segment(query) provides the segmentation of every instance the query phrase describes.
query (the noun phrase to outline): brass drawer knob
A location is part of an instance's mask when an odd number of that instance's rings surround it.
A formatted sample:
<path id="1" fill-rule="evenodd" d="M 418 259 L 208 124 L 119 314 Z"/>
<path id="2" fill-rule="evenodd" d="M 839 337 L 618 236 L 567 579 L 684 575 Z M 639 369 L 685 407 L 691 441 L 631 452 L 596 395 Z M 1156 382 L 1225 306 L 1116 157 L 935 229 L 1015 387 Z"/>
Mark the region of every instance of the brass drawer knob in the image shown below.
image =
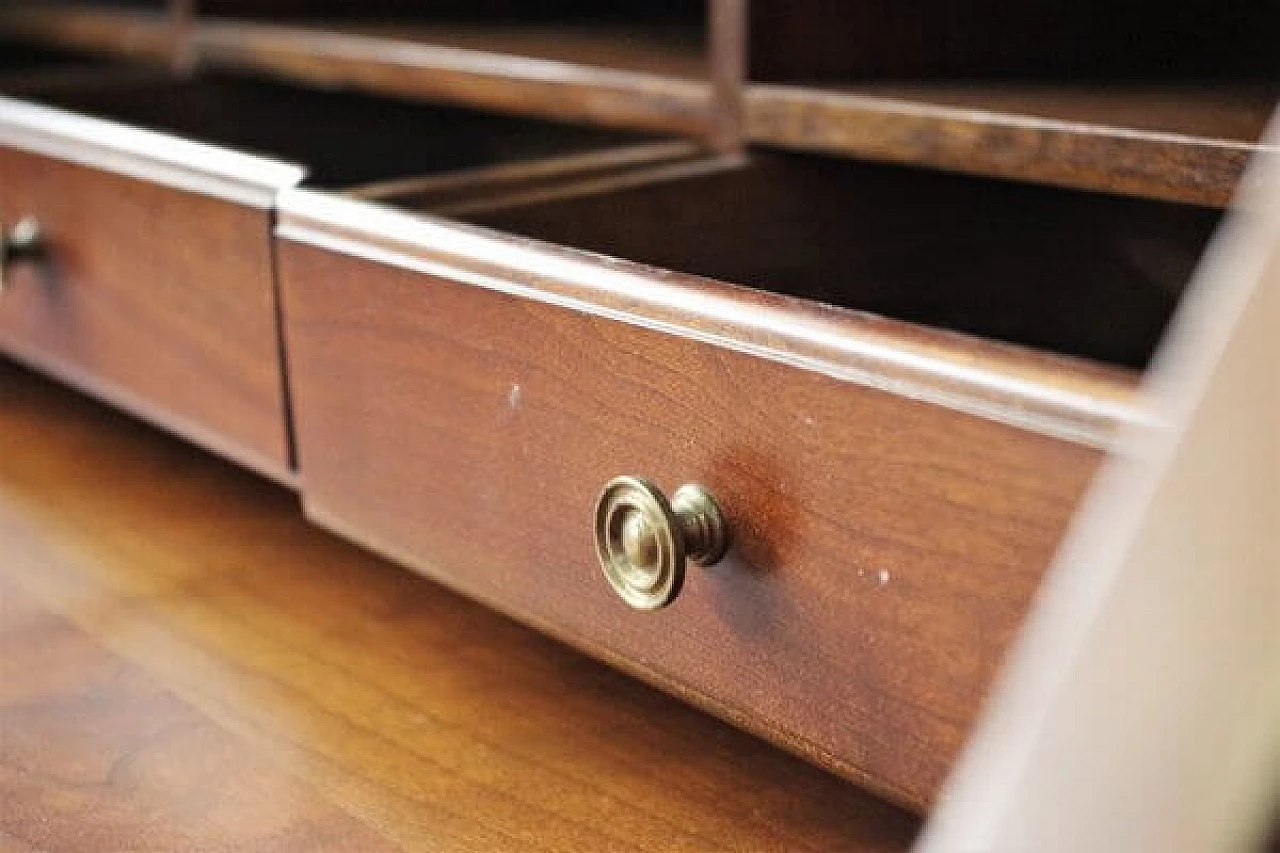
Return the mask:
<path id="1" fill-rule="evenodd" d="M 0 236 L 0 292 L 4 289 L 8 281 L 8 268 L 12 263 L 38 259 L 43 256 L 45 248 L 42 230 L 38 221 L 32 217 L 25 217 L 17 221 L 13 226 Z"/>
<path id="2" fill-rule="evenodd" d="M 602 571 L 617 594 L 629 605 L 640 610 L 655 610 L 670 604 L 680 592 L 684 579 L 686 559 L 707 567 L 723 558 L 729 543 L 729 530 L 717 502 L 705 489 L 696 485 L 680 486 L 669 501 L 655 485 L 639 477 L 623 476 L 610 480 L 597 500 L 595 519 L 595 544 Z"/>

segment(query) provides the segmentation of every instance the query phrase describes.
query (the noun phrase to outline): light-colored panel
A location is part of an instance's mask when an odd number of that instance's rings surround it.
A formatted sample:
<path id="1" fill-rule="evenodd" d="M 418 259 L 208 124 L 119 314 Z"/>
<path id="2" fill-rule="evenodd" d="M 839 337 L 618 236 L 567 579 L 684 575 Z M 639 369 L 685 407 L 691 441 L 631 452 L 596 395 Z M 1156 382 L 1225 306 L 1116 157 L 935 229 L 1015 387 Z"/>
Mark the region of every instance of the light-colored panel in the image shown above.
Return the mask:
<path id="1" fill-rule="evenodd" d="M 1276 369 L 1280 362 L 1280 171 L 1274 162 L 1257 162 L 1231 221 L 1212 247 L 1159 356 L 1145 389 L 1153 418 L 1123 438 L 1116 456 L 1102 472 L 1049 576 L 1012 661 L 920 845 L 921 853 L 1060 851 L 1149 851 L 1196 853 L 1245 849 L 1255 840 L 1280 778 L 1280 520 L 1280 405 Z"/>

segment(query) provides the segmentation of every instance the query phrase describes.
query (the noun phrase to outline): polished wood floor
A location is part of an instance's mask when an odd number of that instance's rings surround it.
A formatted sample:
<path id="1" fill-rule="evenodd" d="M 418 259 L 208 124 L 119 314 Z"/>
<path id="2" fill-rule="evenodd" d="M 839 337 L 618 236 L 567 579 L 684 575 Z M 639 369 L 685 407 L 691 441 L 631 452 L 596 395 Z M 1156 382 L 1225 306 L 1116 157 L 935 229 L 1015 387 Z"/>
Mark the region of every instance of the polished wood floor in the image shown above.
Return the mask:
<path id="1" fill-rule="evenodd" d="M 836 779 L 411 574 L 361 552 L 305 524 L 292 494 L 0 360 L 0 851 L 355 851 L 905 850 L 917 822 Z"/>

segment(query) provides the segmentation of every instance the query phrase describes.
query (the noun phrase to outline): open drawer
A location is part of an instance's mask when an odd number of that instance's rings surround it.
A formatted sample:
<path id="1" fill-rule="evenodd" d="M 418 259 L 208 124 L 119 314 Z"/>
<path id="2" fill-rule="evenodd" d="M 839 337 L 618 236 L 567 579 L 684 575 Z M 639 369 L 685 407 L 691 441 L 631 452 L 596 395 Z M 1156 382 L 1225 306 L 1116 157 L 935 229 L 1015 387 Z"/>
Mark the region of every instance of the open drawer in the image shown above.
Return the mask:
<path id="1" fill-rule="evenodd" d="M 522 176 L 607 168 L 615 162 L 669 151 L 671 146 L 618 147 L 633 136 L 253 81 L 232 76 L 201 75 L 181 80 L 162 76 L 79 86 L 23 84 L 23 99 L 0 98 L 0 221 L 12 238 L 0 307 L 0 347 L 271 476 L 287 480 L 291 475 L 270 232 L 277 192 L 302 182 L 339 191 L 355 187 L 375 196 L 388 180 L 396 186 L 446 187 L 463 196 L 469 180 L 479 187 L 504 185 Z M 39 241 L 29 239 L 37 222 Z"/>
<path id="2" fill-rule="evenodd" d="M 1084 487 L 1119 422 L 1139 416 L 1132 389 L 1218 216 L 1211 210 L 764 152 L 684 164 L 435 208 L 488 229 L 426 217 L 413 193 L 374 206 L 297 190 L 283 195 L 278 250 L 304 501 L 317 521 L 609 660 L 904 803 L 921 807 L 937 792 Z M 640 559 L 634 586 L 661 585 L 648 569 L 670 570 L 677 536 L 690 554 L 702 533 L 657 511 L 630 529 L 630 514 L 597 514 L 602 488 L 619 474 L 647 478 L 670 497 L 681 484 L 701 484 L 726 518 L 733 545 L 717 565 L 688 572 L 670 605 L 644 612 L 627 607 L 601 573 L 596 541 L 603 538 L 609 559 Z"/>

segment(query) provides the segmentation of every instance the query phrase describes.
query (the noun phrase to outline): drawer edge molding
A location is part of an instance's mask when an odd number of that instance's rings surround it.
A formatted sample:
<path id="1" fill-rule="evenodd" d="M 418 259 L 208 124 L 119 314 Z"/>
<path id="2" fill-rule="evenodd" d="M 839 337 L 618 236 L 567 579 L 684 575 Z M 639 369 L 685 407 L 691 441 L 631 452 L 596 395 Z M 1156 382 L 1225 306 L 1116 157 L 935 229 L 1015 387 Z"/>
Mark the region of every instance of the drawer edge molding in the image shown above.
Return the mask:
<path id="1" fill-rule="evenodd" d="M 280 194 L 278 238 L 342 254 L 613 319 L 723 347 L 1073 443 L 1107 450 L 1118 428 L 1144 420 L 1135 375 L 1130 372 L 789 297 L 742 288 L 691 275 L 679 274 L 423 215 L 407 213 L 315 191 L 289 188 Z"/>
<path id="2" fill-rule="evenodd" d="M 279 191 L 299 184 L 307 173 L 303 167 L 174 136 L 0 95 L 0 145 L 178 189 L 263 209 L 272 209 Z"/>

